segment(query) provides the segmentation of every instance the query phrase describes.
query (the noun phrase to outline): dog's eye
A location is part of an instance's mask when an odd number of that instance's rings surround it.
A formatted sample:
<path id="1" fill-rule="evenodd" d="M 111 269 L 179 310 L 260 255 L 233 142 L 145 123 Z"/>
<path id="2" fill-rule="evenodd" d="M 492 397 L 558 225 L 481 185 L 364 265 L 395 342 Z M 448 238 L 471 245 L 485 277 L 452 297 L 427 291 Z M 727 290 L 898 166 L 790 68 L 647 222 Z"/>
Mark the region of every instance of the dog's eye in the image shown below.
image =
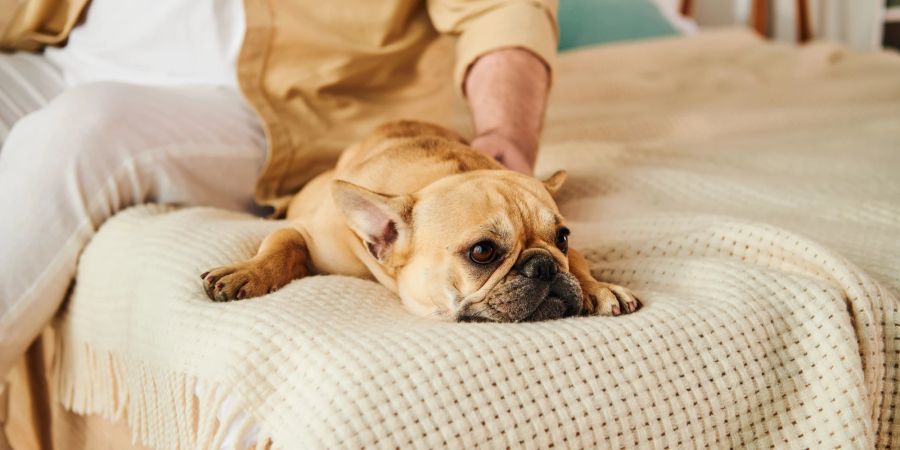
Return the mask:
<path id="1" fill-rule="evenodd" d="M 469 252 L 469 256 L 472 261 L 478 264 L 489 264 L 495 260 L 497 253 L 495 245 L 489 241 L 481 241 L 472 246 Z"/>
<path id="2" fill-rule="evenodd" d="M 568 245 L 568 237 L 571 231 L 567 228 L 563 227 L 558 230 L 555 242 L 556 246 L 564 253 L 567 253 Z"/>

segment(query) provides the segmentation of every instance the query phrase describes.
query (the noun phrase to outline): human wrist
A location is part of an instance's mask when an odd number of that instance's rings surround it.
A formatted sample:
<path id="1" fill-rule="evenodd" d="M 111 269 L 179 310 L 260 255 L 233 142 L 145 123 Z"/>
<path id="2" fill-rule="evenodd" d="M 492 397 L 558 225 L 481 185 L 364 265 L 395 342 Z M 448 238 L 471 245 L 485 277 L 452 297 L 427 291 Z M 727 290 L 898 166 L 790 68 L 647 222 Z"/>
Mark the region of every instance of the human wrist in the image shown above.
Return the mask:
<path id="1" fill-rule="evenodd" d="M 515 147 L 515 149 L 533 161 L 537 154 L 539 137 L 535 132 L 530 133 L 520 130 L 495 128 L 483 131 L 476 131 L 475 140 L 488 140 L 494 142 L 503 141 Z"/>

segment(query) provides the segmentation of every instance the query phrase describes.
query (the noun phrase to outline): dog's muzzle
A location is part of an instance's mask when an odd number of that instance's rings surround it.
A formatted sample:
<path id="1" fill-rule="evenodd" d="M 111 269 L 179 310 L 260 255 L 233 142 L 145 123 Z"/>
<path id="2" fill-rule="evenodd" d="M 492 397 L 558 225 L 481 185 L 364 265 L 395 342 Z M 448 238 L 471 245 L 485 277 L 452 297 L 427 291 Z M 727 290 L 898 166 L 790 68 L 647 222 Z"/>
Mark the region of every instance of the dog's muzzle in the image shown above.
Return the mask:
<path id="1" fill-rule="evenodd" d="M 524 252 L 517 263 L 504 279 L 491 290 L 483 300 L 462 307 L 458 315 L 458 321 L 518 322 L 556 319 L 577 315 L 581 312 L 582 292 L 577 279 L 569 273 L 559 271 L 558 264 L 546 250 L 529 250 Z"/>

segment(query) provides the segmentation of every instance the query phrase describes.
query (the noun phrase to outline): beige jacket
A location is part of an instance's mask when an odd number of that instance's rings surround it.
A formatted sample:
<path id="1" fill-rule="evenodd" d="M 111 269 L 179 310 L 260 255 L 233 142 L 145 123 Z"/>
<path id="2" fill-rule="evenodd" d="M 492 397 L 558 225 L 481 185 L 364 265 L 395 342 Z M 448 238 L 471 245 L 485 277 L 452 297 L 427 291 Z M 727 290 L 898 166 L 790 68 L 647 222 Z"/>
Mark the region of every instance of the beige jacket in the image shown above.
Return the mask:
<path id="1" fill-rule="evenodd" d="M 415 118 L 450 124 L 454 90 L 459 94 L 467 69 L 479 56 L 497 48 L 524 47 L 542 58 L 552 69 L 555 57 L 557 0 L 403 0 L 381 1 L 340 0 L 245 0 L 246 32 L 237 68 L 241 91 L 263 120 L 268 140 L 268 159 L 257 185 L 256 199 L 280 209 L 285 206 L 285 199 L 313 176 L 331 166 L 342 149 L 378 123 L 394 118 Z M 89 0 L 0 0 L 0 48 L 38 51 L 43 46 L 63 43 Z"/>

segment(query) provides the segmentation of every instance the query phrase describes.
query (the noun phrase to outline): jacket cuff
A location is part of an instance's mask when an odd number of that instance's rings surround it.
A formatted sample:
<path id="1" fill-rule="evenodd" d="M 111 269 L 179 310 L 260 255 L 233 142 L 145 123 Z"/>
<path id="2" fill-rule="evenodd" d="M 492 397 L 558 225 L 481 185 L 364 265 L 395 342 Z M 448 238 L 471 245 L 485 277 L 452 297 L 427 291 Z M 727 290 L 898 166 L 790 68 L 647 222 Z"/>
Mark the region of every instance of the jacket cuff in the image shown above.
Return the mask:
<path id="1" fill-rule="evenodd" d="M 555 65 L 558 32 L 554 14 L 543 5 L 536 3 L 514 3 L 491 11 L 471 21 L 458 39 L 456 50 L 456 65 L 454 71 L 454 81 L 458 95 L 465 97 L 464 86 L 468 71 L 478 58 L 493 51 L 505 48 L 524 48 L 540 58 L 548 68 L 551 84 Z"/>

